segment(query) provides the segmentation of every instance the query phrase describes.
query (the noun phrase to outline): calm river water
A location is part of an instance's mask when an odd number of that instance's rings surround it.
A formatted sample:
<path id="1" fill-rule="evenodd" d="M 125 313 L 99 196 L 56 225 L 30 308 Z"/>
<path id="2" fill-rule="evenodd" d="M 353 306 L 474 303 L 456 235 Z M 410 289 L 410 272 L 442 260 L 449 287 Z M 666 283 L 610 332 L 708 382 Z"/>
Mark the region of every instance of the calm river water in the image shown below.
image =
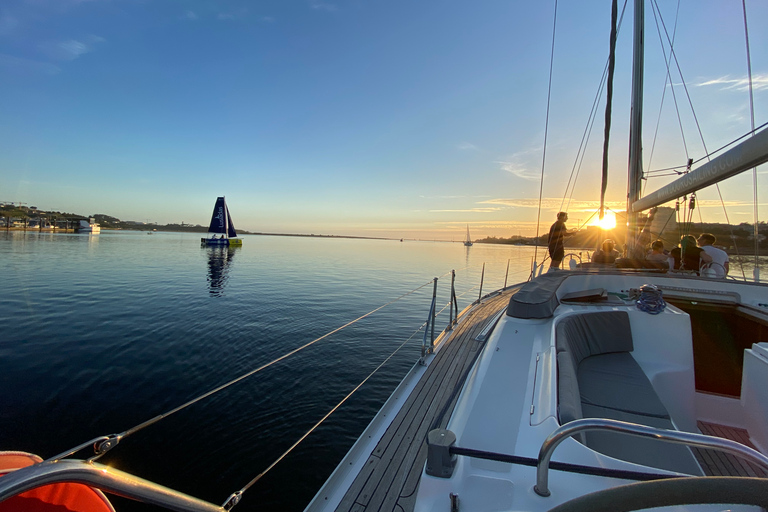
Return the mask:
<path id="1" fill-rule="evenodd" d="M 0 377 L 0 449 L 29 451 L 48 458 L 97 436 L 124 431 L 305 344 L 440 276 L 438 309 L 448 302 L 451 269 L 455 269 L 459 311 L 478 297 L 482 269 L 485 262 L 484 293 L 502 287 L 509 261 L 509 285 L 527 279 L 534 248 L 477 244 L 470 248 L 454 243 L 259 236 L 244 236 L 244 247 L 230 250 L 200 248 L 200 234 L 125 232 L 106 232 L 99 235 L 0 232 Z M 130 436 L 100 461 L 218 504 L 265 469 L 420 327 L 426 318 L 433 288 L 430 284 L 287 359 Z M 236 510 L 302 510 L 419 355 L 422 333 L 418 333 L 367 383 L 327 421 L 246 493 Z M 115 499 L 117 511 L 151 509 Z M 438 317 L 438 328 L 448 323 L 448 310 Z"/>

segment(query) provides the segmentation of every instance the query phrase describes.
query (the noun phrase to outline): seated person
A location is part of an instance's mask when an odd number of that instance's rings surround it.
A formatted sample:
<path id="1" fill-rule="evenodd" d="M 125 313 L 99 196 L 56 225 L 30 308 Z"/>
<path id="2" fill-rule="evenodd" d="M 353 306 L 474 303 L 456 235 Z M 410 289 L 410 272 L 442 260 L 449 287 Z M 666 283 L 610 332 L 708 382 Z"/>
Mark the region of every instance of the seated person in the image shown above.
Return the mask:
<path id="1" fill-rule="evenodd" d="M 729 258 L 727 253 L 721 249 L 714 247 L 714 243 L 716 242 L 716 238 L 713 234 L 707 233 L 702 233 L 697 240 L 698 246 L 713 258 L 713 262 L 710 266 L 714 273 L 714 277 L 721 278 L 725 278 L 729 271 Z"/>
<path id="2" fill-rule="evenodd" d="M 619 256 L 619 251 L 614 248 L 614 241 L 610 239 L 606 239 L 603 243 L 601 249 L 596 250 L 592 255 L 592 263 L 604 263 L 613 264 Z"/>
<path id="3" fill-rule="evenodd" d="M 674 268 L 680 270 L 685 270 L 694 271 L 698 274 L 702 263 L 711 263 L 713 260 L 709 254 L 697 246 L 695 237 L 691 235 L 686 235 L 681 238 L 679 247 L 674 248 L 670 253 L 674 260 Z"/>
<path id="4" fill-rule="evenodd" d="M 669 265 L 670 261 L 670 257 L 668 253 L 664 249 L 664 243 L 660 240 L 655 240 L 651 246 L 651 251 L 648 252 L 645 258 L 647 261 L 651 261 L 657 263 L 661 263 Z"/>

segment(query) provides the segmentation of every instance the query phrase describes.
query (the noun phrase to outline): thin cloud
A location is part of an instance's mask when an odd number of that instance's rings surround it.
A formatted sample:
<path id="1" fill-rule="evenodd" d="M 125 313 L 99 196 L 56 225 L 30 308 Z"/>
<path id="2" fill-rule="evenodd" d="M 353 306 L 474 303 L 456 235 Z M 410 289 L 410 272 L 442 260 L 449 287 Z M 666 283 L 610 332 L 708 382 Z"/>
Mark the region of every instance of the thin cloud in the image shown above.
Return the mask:
<path id="1" fill-rule="evenodd" d="M 244 8 L 236 11 L 224 12 L 217 14 L 217 19 L 224 21 L 231 21 L 239 19 L 246 17 L 248 13 L 247 9 Z"/>
<path id="2" fill-rule="evenodd" d="M 63 41 L 52 41 L 41 43 L 40 48 L 46 56 L 54 60 L 65 61 L 72 61 L 83 55 L 92 51 L 97 43 L 103 42 L 104 38 L 92 35 L 82 40 L 71 39 Z"/>
<path id="3" fill-rule="evenodd" d="M 489 213 L 499 211 L 503 209 L 500 207 L 487 207 L 483 208 L 456 209 L 439 209 L 427 210 L 431 213 L 452 213 L 456 212 L 461 213 Z"/>
<path id="4" fill-rule="evenodd" d="M 540 173 L 525 166 L 519 163 L 511 161 L 497 161 L 496 163 L 500 164 L 501 169 L 523 179 L 531 181 L 536 181 L 540 179 Z"/>
<path id="5" fill-rule="evenodd" d="M 539 202 L 537 198 L 498 198 L 482 201 L 483 204 L 496 204 L 503 205 L 507 207 L 526 208 L 538 208 Z M 571 200 L 569 211 L 593 212 L 598 206 L 598 202 L 590 200 Z M 543 210 L 556 211 L 561 208 L 562 198 L 542 198 L 541 205 Z M 624 210 L 626 206 L 625 202 L 617 201 L 608 201 L 604 204 L 609 208 L 615 210 Z"/>
<path id="6" fill-rule="evenodd" d="M 339 10 L 337 5 L 317 0 L 312 0 L 310 3 L 310 7 L 315 10 L 320 10 L 328 12 L 333 12 Z"/>
<path id="7" fill-rule="evenodd" d="M 60 72 L 61 68 L 53 64 L 13 56 L 4 54 L 0 54 L 0 69 L 4 70 L 10 74 L 23 75 L 54 75 Z"/>
<path id="8" fill-rule="evenodd" d="M 262 16 L 260 19 L 260 21 L 267 23 L 275 23 L 276 19 L 274 17 L 270 16 Z"/>
<path id="9" fill-rule="evenodd" d="M 439 195 L 435 196 L 429 195 L 425 195 L 421 194 L 423 195 L 419 195 L 419 198 L 424 199 L 458 199 L 465 198 L 468 196 L 462 195 Z"/>
<path id="10" fill-rule="evenodd" d="M 478 151 L 479 149 L 477 146 L 471 143 L 465 142 L 463 142 L 457 146 L 458 149 L 464 151 Z"/>
<path id="11" fill-rule="evenodd" d="M 495 162 L 501 166 L 501 169 L 520 178 L 531 181 L 537 181 L 541 179 L 541 174 L 538 161 L 541 155 L 542 149 L 539 145 L 515 153 L 510 156 Z"/>
<path id="12" fill-rule="evenodd" d="M 696 87 L 720 86 L 720 90 L 724 90 L 749 91 L 749 81 L 748 77 L 732 78 L 727 75 L 718 78 L 694 84 Z M 753 76 L 752 79 L 752 87 L 754 91 L 768 90 L 768 74 Z"/>
<path id="13" fill-rule="evenodd" d="M 199 16 L 194 11 L 188 10 L 182 15 L 182 19 L 184 19 L 192 21 L 199 19 Z"/>

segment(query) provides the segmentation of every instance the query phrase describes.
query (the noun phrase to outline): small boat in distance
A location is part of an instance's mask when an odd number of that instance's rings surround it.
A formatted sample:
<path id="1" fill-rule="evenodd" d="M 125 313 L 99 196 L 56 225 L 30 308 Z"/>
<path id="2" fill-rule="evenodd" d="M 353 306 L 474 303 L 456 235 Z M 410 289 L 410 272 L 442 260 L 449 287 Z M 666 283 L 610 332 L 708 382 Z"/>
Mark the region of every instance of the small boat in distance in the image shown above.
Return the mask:
<path id="1" fill-rule="evenodd" d="M 100 234 L 100 225 L 97 223 L 95 223 L 93 218 L 87 219 L 81 219 L 77 228 L 77 232 L 82 233 Z"/>
<path id="2" fill-rule="evenodd" d="M 225 197 L 217 197 L 208 231 L 208 236 L 201 239 L 201 245 L 206 246 L 242 246 L 242 239 L 238 239 L 234 226 L 225 201 Z"/>
<path id="3" fill-rule="evenodd" d="M 470 237 L 470 234 L 468 224 L 467 226 L 467 232 L 466 239 L 464 242 L 464 246 L 466 246 L 468 247 L 473 245 L 473 243 Z"/>

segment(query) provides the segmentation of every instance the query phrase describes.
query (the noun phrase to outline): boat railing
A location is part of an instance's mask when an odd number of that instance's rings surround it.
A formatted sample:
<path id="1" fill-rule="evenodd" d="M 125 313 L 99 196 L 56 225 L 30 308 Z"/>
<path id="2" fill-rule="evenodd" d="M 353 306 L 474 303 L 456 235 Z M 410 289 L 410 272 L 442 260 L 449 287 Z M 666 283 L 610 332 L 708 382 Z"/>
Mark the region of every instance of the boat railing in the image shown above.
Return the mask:
<path id="1" fill-rule="evenodd" d="M 479 291 L 477 302 L 481 301 L 482 295 L 482 290 L 484 279 L 485 268 L 485 264 L 484 262 L 482 268 L 481 277 Z"/>
<path id="2" fill-rule="evenodd" d="M 419 364 L 425 364 L 426 358 L 427 355 L 432 353 L 434 349 L 434 331 L 436 315 L 436 303 L 438 278 L 436 276 L 433 280 L 433 294 L 427 320 L 425 326 L 421 350 L 421 356 L 419 360 Z M 429 336 L 429 344 L 426 342 Z"/>
<path id="3" fill-rule="evenodd" d="M 585 418 L 570 422 L 561 426 L 549 435 L 542 445 L 538 456 L 537 473 L 537 481 L 533 491 L 542 496 L 549 496 L 550 492 L 548 488 L 548 472 L 550 460 L 555 449 L 561 442 L 570 437 L 581 432 L 593 430 L 607 430 L 623 434 L 648 438 L 676 444 L 682 444 L 690 447 L 707 448 L 725 452 L 742 457 L 768 470 L 768 457 L 753 449 L 734 441 L 726 439 L 704 435 L 658 428 L 615 420 L 600 418 Z"/>
<path id="4" fill-rule="evenodd" d="M 448 331 L 452 330 L 458 321 L 458 302 L 455 289 L 455 270 L 451 269 L 451 282 L 450 301 L 448 305 L 449 309 L 449 323 L 446 329 Z M 505 284 L 506 286 L 506 279 Z"/>
<path id="5" fill-rule="evenodd" d="M 230 498 L 224 505 L 219 506 L 129 474 L 105 465 L 81 460 L 62 460 L 58 461 L 48 461 L 18 469 L 0 478 L 0 502 L 11 497 L 43 485 L 70 482 L 83 484 L 127 498 L 181 512 L 223 512 L 230 509 L 236 502 Z"/>
<path id="6" fill-rule="evenodd" d="M 459 314 L 458 307 L 458 298 L 456 293 L 455 282 L 456 272 L 454 268 L 450 271 L 451 279 L 450 298 L 448 303 L 438 312 L 436 309 L 438 276 L 433 279 L 433 292 L 431 304 L 426 322 L 421 325 L 425 328 L 422 343 L 421 356 L 419 360 L 419 364 L 425 364 L 426 360 L 426 356 L 434 352 L 435 332 L 435 325 L 436 319 L 447 307 L 449 311 L 449 320 L 448 324 L 444 330 L 448 332 L 452 330 L 457 323 Z M 483 263 L 483 270 L 481 275 L 480 288 L 480 296 L 476 302 L 479 302 L 482 298 L 482 286 L 484 273 L 485 263 Z"/>
<path id="7" fill-rule="evenodd" d="M 548 480 L 548 469 L 553 469 L 593 475 L 642 481 L 690 476 L 671 472 L 653 473 L 605 468 L 550 461 L 554 450 L 562 441 L 579 433 L 591 430 L 607 430 L 628 435 L 644 437 L 670 443 L 681 444 L 691 447 L 706 448 L 725 452 L 742 457 L 768 471 L 768 457 L 753 449 L 731 440 L 704 435 L 657 428 L 609 419 L 597 418 L 587 418 L 573 421 L 561 426 L 550 434 L 542 445 L 537 459 L 527 457 L 476 450 L 455 446 L 456 436 L 450 430 L 436 429 L 429 432 L 427 437 L 428 453 L 426 473 L 431 476 L 450 478 L 453 473 L 458 455 L 502 462 L 537 467 L 534 491 L 539 495 L 545 497 L 550 495 Z"/>

